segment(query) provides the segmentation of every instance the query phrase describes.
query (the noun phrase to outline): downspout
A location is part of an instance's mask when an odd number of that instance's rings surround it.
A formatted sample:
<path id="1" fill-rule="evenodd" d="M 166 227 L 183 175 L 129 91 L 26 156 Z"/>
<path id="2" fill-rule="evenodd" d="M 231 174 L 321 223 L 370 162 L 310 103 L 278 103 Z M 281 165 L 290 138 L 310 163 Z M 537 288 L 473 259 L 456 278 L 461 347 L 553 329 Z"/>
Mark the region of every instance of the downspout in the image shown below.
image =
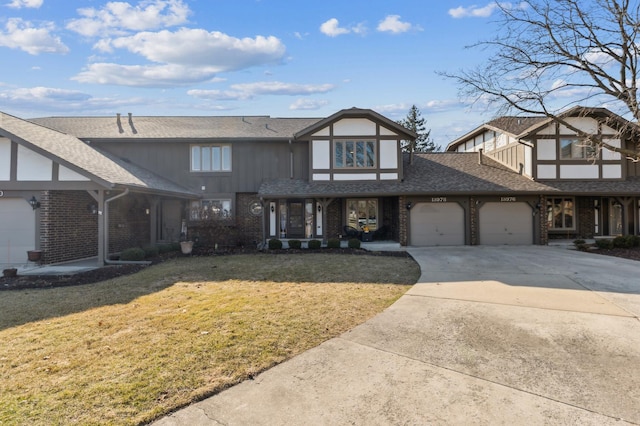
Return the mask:
<path id="1" fill-rule="evenodd" d="M 258 249 L 263 249 L 265 245 L 266 239 L 266 218 L 265 216 L 266 214 L 264 198 L 260 196 L 260 201 L 262 208 L 261 220 L 262 236 L 262 240 L 259 245 Z"/>
<path id="2" fill-rule="evenodd" d="M 290 139 L 289 138 L 290 156 L 290 179 L 293 179 L 294 177 L 294 159 L 292 145 L 292 140 Z"/>
<path id="3" fill-rule="evenodd" d="M 104 251 L 105 255 L 104 263 L 108 265 L 129 264 L 138 264 L 147 265 L 152 263 L 149 261 L 117 261 L 109 260 L 109 203 L 117 199 L 125 196 L 129 194 L 130 190 L 126 187 L 125 191 L 108 199 L 104 200 L 104 217 L 103 215 L 105 233 L 104 240 L 105 247 Z"/>

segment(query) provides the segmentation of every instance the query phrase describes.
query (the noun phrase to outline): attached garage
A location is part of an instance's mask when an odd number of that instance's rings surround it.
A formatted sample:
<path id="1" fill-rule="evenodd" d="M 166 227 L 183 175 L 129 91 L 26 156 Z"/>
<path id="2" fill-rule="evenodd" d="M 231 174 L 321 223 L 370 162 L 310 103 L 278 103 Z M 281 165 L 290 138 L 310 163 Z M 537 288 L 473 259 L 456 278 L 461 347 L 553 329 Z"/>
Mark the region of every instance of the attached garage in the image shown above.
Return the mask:
<path id="1" fill-rule="evenodd" d="M 409 244 L 413 246 L 452 246 L 465 244 L 465 217 L 464 210 L 460 204 L 456 202 L 444 202 L 442 203 L 418 203 L 413 206 L 410 211 L 410 239 Z"/>
<path id="2" fill-rule="evenodd" d="M 533 244 L 533 218 L 531 206 L 525 202 L 486 202 L 481 207 L 479 211 L 479 244 L 484 245 L 529 245 Z"/>
<path id="3" fill-rule="evenodd" d="M 26 200 L 19 198 L 0 198 L 0 265 L 4 264 L 13 265 L 27 263 L 27 251 L 35 249 L 36 229 L 35 212 Z"/>

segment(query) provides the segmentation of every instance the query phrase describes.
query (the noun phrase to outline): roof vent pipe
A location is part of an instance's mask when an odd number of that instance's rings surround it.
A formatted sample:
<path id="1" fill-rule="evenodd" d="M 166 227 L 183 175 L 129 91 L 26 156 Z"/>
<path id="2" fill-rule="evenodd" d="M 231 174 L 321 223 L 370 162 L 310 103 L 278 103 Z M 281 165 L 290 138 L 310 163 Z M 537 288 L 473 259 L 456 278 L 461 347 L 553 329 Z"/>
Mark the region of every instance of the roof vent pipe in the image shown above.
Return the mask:
<path id="1" fill-rule="evenodd" d="M 482 165 L 483 163 L 483 149 L 479 149 L 478 152 L 478 164 Z"/>
<path id="2" fill-rule="evenodd" d="M 116 114 L 117 118 L 117 123 L 119 127 L 121 124 L 121 114 L 119 113 Z"/>

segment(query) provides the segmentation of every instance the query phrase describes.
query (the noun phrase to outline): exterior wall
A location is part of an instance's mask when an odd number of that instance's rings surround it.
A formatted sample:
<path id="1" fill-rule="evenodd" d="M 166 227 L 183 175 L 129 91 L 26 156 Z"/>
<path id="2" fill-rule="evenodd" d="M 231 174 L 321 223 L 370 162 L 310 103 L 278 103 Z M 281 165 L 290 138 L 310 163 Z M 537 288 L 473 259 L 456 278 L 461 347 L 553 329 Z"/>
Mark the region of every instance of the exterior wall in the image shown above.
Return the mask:
<path id="1" fill-rule="evenodd" d="M 400 135 L 368 119 L 360 118 L 347 118 L 339 120 L 316 132 L 312 136 L 310 144 L 311 148 L 310 153 L 308 180 L 313 181 L 360 181 L 393 180 L 397 181 L 402 178 L 401 143 Z M 351 140 L 356 141 L 373 140 L 375 144 L 375 167 L 336 167 L 334 155 L 336 140 Z"/>
<path id="2" fill-rule="evenodd" d="M 534 160 L 534 178 L 538 180 L 597 180 L 601 179 L 614 180 L 620 180 L 626 178 L 626 160 L 623 160 L 620 154 L 609 150 L 603 149 L 596 159 L 582 158 L 571 159 L 567 158 L 562 158 L 560 142 L 563 139 L 576 139 L 575 134 L 565 127 L 554 123 L 542 129 L 533 137 L 535 141 Z M 612 129 L 605 126 L 598 127 L 596 120 L 587 117 L 567 119 L 576 127 L 591 132 L 598 132 L 610 145 L 619 147 L 626 142 L 616 139 L 616 132 Z"/>
<path id="3" fill-rule="evenodd" d="M 91 196 L 85 191 L 44 191 L 40 199 L 41 204 L 40 213 L 40 247 L 43 252 L 43 263 L 54 263 L 97 256 L 98 247 L 98 216 L 93 214 L 87 209 L 87 205 L 95 202 Z"/>
<path id="4" fill-rule="evenodd" d="M 343 222 L 344 224 L 343 213 L 344 207 L 342 199 L 336 199 L 328 205 L 325 213 L 327 216 L 327 229 L 325 230 L 326 238 L 337 238 L 343 234 Z"/>
<path id="5" fill-rule="evenodd" d="M 226 141 L 203 141 L 165 142 L 124 142 L 120 141 L 114 142 L 92 141 L 92 145 L 104 150 L 118 157 L 125 158 L 129 161 L 179 184 L 192 191 L 202 193 L 204 198 L 217 198 L 218 194 L 252 193 L 257 191 L 264 180 L 284 178 L 307 179 L 309 166 L 309 149 L 306 142 L 295 142 L 290 144 L 288 140 L 276 141 L 231 141 L 232 172 L 190 172 L 190 148 L 192 144 L 205 144 L 209 143 L 224 144 Z"/>
<path id="6" fill-rule="evenodd" d="M 143 247 L 149 245 L 151 240 L 150 235 L 150 215 L 145 212 L 150 205 L 142 196 L 130 195 L 115 200 L 108 205 L 109 211 L 109 228 L 108 233 L 109 245 L 108 250 L 109 254 L 113 253 L 117 253 L 129 248 L 136 247 Z"/>
<path id="7" fill-rule="evenodd" d="M 409 220 L 408 215 L 409 214 L 406 208 L 407 202 L 410 200 L 405 196 L 401 196 L 398 198 L 399 204 L 398 208 L 399 212 L 398 218 L 399 230 L 399 236 L 398 240 L 401 246 L 407 246 L 408 242 L 408 224 Z"/>

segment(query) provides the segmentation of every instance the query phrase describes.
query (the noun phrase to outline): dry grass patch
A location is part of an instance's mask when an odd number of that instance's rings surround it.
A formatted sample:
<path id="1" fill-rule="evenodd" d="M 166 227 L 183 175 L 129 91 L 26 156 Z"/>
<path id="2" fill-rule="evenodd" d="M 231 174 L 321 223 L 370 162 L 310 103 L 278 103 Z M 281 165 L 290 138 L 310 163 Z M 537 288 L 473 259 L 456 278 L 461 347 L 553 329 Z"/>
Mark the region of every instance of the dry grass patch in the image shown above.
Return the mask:
<path id="1" fill-rule="evenodd" d="M 179 407 L 217 392 L 344 332 L 371 317 L 398 299 L 419 276 L 419 268 L 412 259 L 401 257 L 330 255 L 325 254 L 261 255 L 177 259 L 146 269 L 134 275 L 91 285 L 43 290 L 2 292 L 0 298 L 0 424 L 137 424 L 149 421 Z"/>

